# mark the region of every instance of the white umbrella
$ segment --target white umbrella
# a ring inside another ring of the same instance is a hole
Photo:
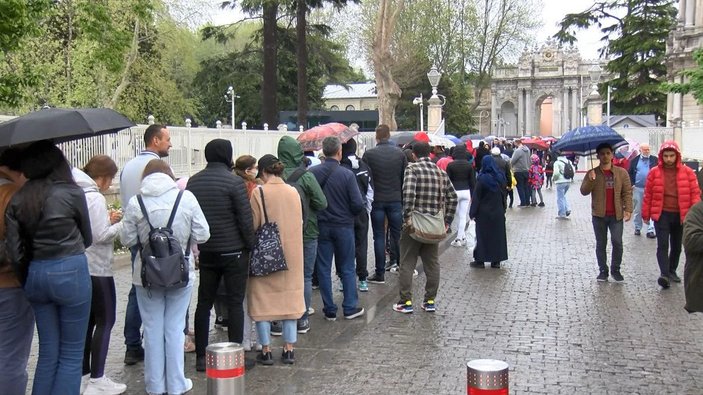
[[[447,138],[445,137],[433,134],[428,134],[430,140],[429,144],[431,145],[429,146],[442,146],[448,148],[454,147],[456,144]]]

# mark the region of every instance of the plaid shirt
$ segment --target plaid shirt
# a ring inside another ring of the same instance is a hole
[[[445,222],[450,225],[456,212],[457,200],[457,196],[454,188],[447,174],[436,166],[428,157],[421,158],[416,162],[408,165],[404,173],[403,190],[403,214],[405,223],[410,220],[410,216],[413,211],[417,211],[423,213],[436,214],[444,204],[445,212]]]

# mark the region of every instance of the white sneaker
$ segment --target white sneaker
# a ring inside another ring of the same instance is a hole
[[[86,395],[118,395],[124,393],[128,387],[124,384],[116,383],[106,376],[104,376],[96,379],[89,379],[89,382],[83,394]]]
[[[395,273],[399,273],[399,267],[393,267],[395,268],[391,268],[390,272]],[[413,270],[413,277],[417,277],[419,274],[417,270]]]
[[[314,314],[315,313],[315,309],[313,307],[309,307],[307,311],[307,312],[309,316]]]
[[[455,239],[449,244],[453,247],[460,247],[462,246],[461,241],[460,239]]]
[[[83,375],[81,379],[80,394],[83,394],[85,391],[88,384],[90,380],[90,374],[85,374],[87,375]]]

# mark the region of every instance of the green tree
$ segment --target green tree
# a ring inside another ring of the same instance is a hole
[[[607,91],[606,83],[612,88],[611,105],[614,114],[653,114],[666,118],[666,95],[661,87],[667,73],[665,60],[666,42],[669,34],[675,23],[676,9],[671,0],[617,0],[596,2],[590,8],[580,13],[566,15],[560,24],[560,29],[555,36],[560,42],[573,44],[576,40],[574,31],[596,25],[601,27],[603,46],[600,51],[601,57],[610,58],[606,69],[613,79],[600,85],[600,89],[603,94]]]
[[[667,91],[685,94],[691,94],[696,100],[698,104],[703,105],[703,49],[699,49],[693,52],[693,59],[699,67],[696,68],[685,70],[681,73],[687,80],[683,83],[677,83],[665,84],[665,88]]]

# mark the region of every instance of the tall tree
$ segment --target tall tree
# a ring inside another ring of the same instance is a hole
[[[378,6],[375,24],[375,33],[373,38],[372,51],[374,70],[378,99],[379,123],[388,125],[391,130],[397,130],[397,124],[395,118],[395,111],[397,103],[401,96],[402,91],[394,79],[392,70],[393,64],[393,58],[391,50],[391,46],[396,22],[404,6],[404,0],[380,0]]]
[[[667,91],[685,94],[691,94],[696,100],[698,104],[703,105],[703,49],[699,49],[693,52],[693,58],[697,65],[697,68],[689,69],[683,71],[682,74],[687,80],[683,83],[674,83],[664,85]]]
[[[610,58],[606,70],[613,77],[610,81],[601,84],[600,89],[604,94],[609,84],[612,89],[611,106],[615,114],[653,114],[666,118],[666,95],[662,89],[662,84],[666,76],[666,64],[665,60],[666,40],[675,23],[676,11],[672,0],[617,0],[615,1],[599,1],[583,12],[566,15],[560,24],[560,30],[554,35],[560,42],[573,44],[576,40],[574,31],[596,25],[601,27],[603,46],[600,51],[601,57]]]

